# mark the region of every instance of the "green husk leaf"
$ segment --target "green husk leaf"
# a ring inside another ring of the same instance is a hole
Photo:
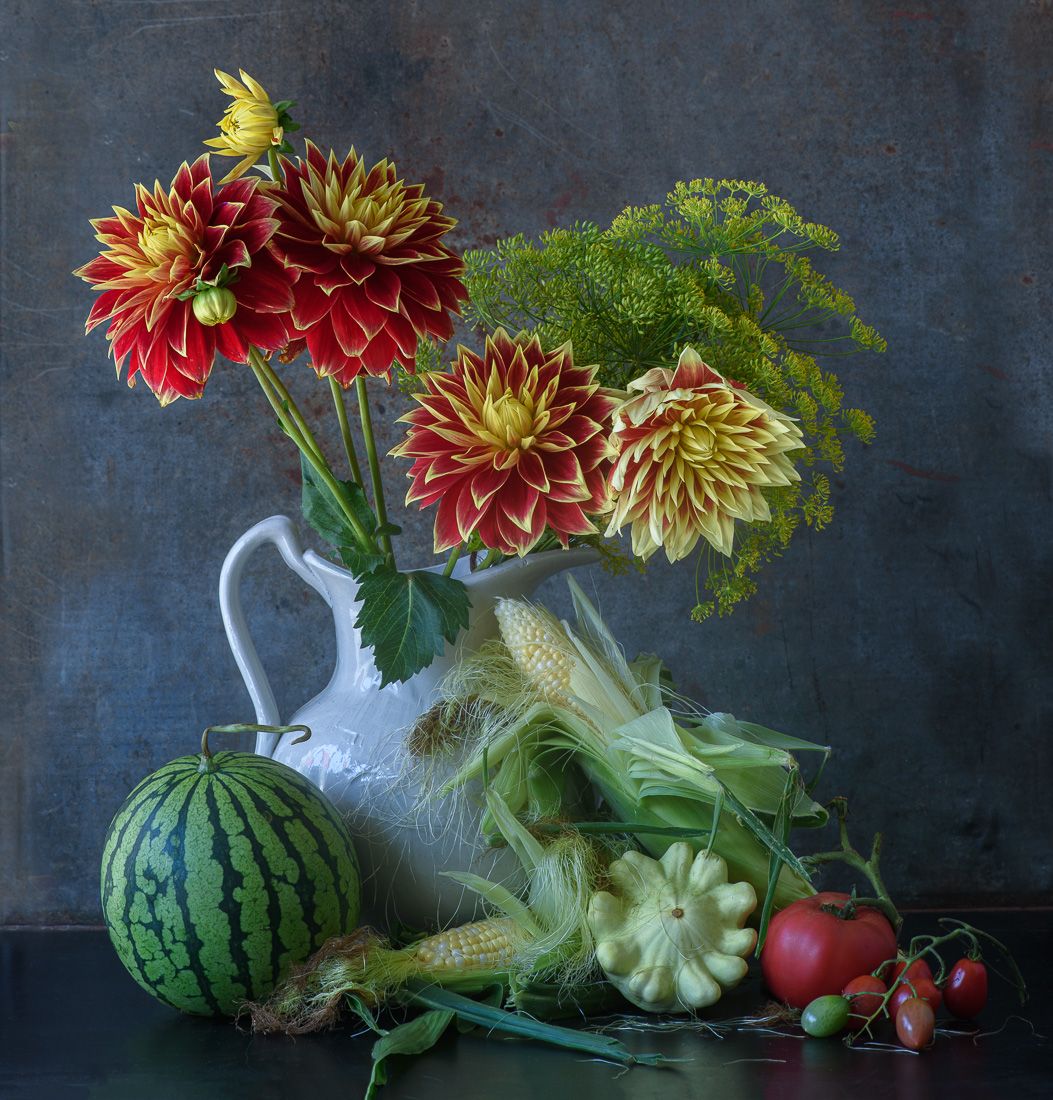
[[[452,1009],[436,1008],[398,1026],[374,1043],[371,1054],[373,1065],[370,1080],[365,1096],[366,1100],[373,1100],[379,1088],[387,1082],[387,1059],[394,1054],[415,1055],[423,1053],[432,1048],[446,1030],[456,1014]]]
[[[774,905],[776,891],[784,862],[778,853],[773,850],[770,855],[770,866],[768,884],[759,915],[758,938],[754,954],[759,958],[762,952]],[[792,821],[792,807],[796,800],[796,790],[799,785],[799,773],[795,768],[787,774],[783,797],[778,809],[773,828],[773,834],[782,844],[787,845]]]
[[[540,929],[529,907],[504,886],[468,872],[445,871],[440,874],[474,891],[495,907],[516,921],[528,935],[535,936],[539,934]]]
[[[472,999],[477,1004],[488,1005],[492,1008],[500,1008],[505,1002],[505,998],[508,993],[508,986],[503,982],[495,982],[476,993],[472,994]],[[464,1016],[457,1016],[457,1030],[461,1035],[465,1035],[474,1030],[479,1026],[474,1020],[470,1020]]]
[[[433,985],[410,984],[410,998],[416,1003],[429,1008],[449,1011],[484,1028],[501,1031],[523,1038],[533,1039],[627,1066],[636,1064],[658,1065],[667,1060],[661,1054],[653,1053],[636,1054],[612,1037],[564,1028],[476,1001]]]
[[[538,822],[531,826],[533,831],[545,833],[555,833],[569,831],[591,834],[666,836],[676,838],[694,838],[709,835],[710,828],[673,827],[646,823],[638,821],[570,821],[557,823]]]
[[[528,872],[534,871],[544,856],[545,849],[528,831],[511,812],[502,797],[489,787],[485,790],[487,807],[503,837],[516,854],[523,868]]]

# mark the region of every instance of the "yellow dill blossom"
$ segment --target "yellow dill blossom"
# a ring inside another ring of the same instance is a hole
[[[217,150],[220,155],[243,158],[220,182],[225,183],[243,176],[271,146],[281,146],[285,137],[278,110],[260,84],[243,70],[239,70],[242,83],[229,75],[217,69],[214,74],[224,90],[232,99],[217,125],[222,135],[206,140],[204,144]]]

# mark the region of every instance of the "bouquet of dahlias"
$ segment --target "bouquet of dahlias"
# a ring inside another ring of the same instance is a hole
[[[630,532],[632,554],[643,561],[662,548],[671,563],[695,554],[713,599],[696,598],[693,618],[727,610],[756,587],[750,575],[786,546],[800,520],[821,528],[832,515],[827,477],[800,469],[842,463],[841,431],[869,440],[872,424],[861,410],[843,409],[838,379],[819,369],[808,338],[848,350],[883,349],[881,338],[855,316],[852,301],[812,269],[806,252],[838,247],[834,233],[804,220],[759,184],[708,180],[677,184],[666,207],[627,208],[606,231],[589,224],[552,232],[535,243],[516,237],[462,259],[446,240],[455,223],[420,184],[407,184],[387,159],[370,166],[353,148],[342,158],[307,141],[300,156],[290,143],[292,101],[273,102],[256,80],[216,74],[230,102],[208,147],[238,163],[217,182],[208,153],[180,167],[170,187],[137,185],[135,207],[92,222],[103,251],[76,272],[99,292],[86,328],[106,322],[111,354],[131,386],[141,377],[162,404],[202,395],[218,354],[252,371],[282,429],[301,452],[304,516],[359,580],[362,609],[357,623],[386,684],[426,667],[467,622],[468,595],[452,568],[466,551],[474,569],[552,547],[590,544],[610,550],[619,532]],[[444,570],[399,570],[386,509],[370,412],[368,388],[397,380],[419,402],[393,455],[411,460],[407,501],[435,509],[435,554],[448,553]],[[339,477],[294,397],[291,365],[302,359],[329,386],[350,476]],[[476,326],[481,350],[457,347],[448,369],[438,369],[461,311]],[[364,476],[343,399],[354,384],[368,476]]]

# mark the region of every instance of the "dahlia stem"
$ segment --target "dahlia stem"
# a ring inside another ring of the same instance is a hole
[[[363,436],[365,444],[373,491],[375,509],[380,530],[380,539],[383,550],[391,560],[394,556],[389,532],[387,528],[388,522],[379,462],[369,407],[365,379],[360,373],[355,379],[356,395],[358,400]]]
[[[284,383],[269,362],[256,352],[260,367],[284,407],[297,426],[300,434],[319,460],[324,464],[328,466],[326,459],[310,428]]]
[[[362,474],[351,431],[343,398],[343,391],[339,384],[333,376],[329,376],[329,383],[339,423],[345,451],[354,480],[360,487],[363,483]]]
[[[450,577],[458,560],[461,556],[465,545],[461,543],[453,549],[448,559],[442,575],[445,577]]]
[[[487,552],[478,566],[479,570],[490,568],[500,563],[504,556],[500,550],[492,548],[487,550]]]
[[[346,497],[344,488],[331,472],[323,456],[310,446],[272,383],[261,355],[256,348],[249,348],[248,362],[283,429],[296,445],[328,489],[349,523],[362,549],[368,552],[376,551],[376,546],[356,514],[350,500]]]

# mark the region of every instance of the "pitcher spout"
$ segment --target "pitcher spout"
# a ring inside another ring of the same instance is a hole
[[[567,569],[595,564],[600,560],[600,553],[591,547],[578,547],[568,550],[557,549],[513,559],[488,569],[472,572],[468,562],[463,558],[458,562],[453,575],[462,581],[468,588],[472,604],[469,628],[459,643],[465,652],[472,652],[487,638],[494,636],[497,630],[493,609],[497,598],[529,598],[544,581]]]

